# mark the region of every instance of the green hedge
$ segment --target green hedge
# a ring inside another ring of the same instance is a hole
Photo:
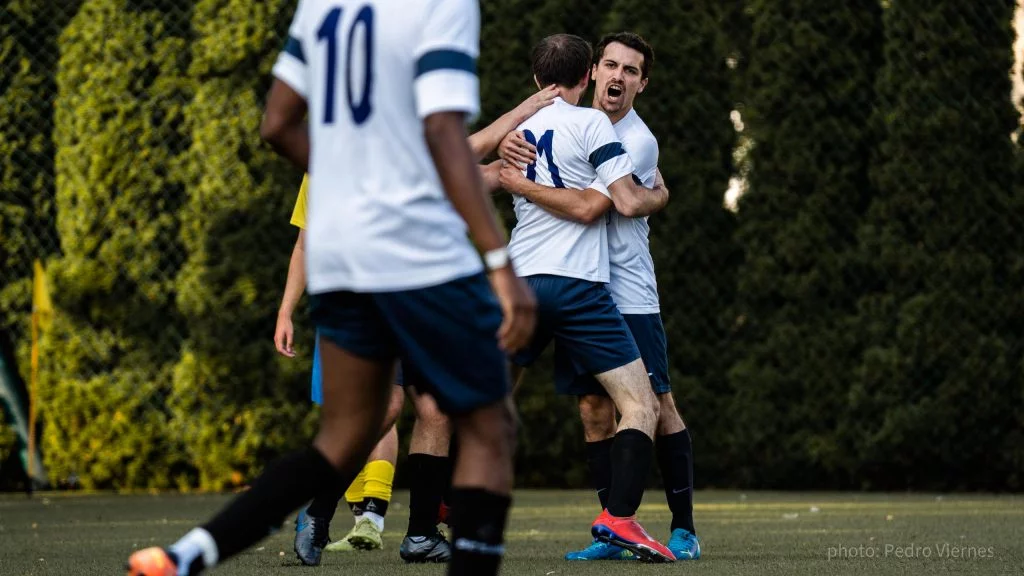
[[[275,156],[260,140],[258,132],[271,66],[280,48],[279,39],[291,19],[292,1],[258,3],[199,0],[195,5],[191,23],[195,32],[189,74],[196,93],[185,114],[192,144],[180,168],[188,198],[179,213],[184,245],[188,257],[176,281],[178,308],[186,320],[187,334],[181,359],[175,366],[170,407],[170,429],[185,445],[189,460],[198,472],[198,485],[205,489],[223,489],[249,479],[269,457],[310,438],[307,379],[312,338],[308,331],[299,333],[299,348],[307,351],[301,360],[281,359],[273,350],[274,321],[296,232],[287,222],[302,175]]]
[[[48,267],[58,306],[53,328],[45,335],[43,356],[48,363],[40,391],[40,418],[46,423],[41,445],[51,478],[58,485],[76,474],[84,487],[164,487],[188,481],[181,476],[183,453],[169,433],[164,403],[169,391],[176,341],[185,325],[175,308],[173,284],[169,280],[181,258],[178,212],[184,200],[183,187],[171,174],[187,141],[182,129],[184,104],[189,97],[186,39],[173,35],[179,24],[162,12],[130,10],[131,3],[121,0],[87,0],[62,34],[55,127],[57,190],[57,225],[63,254]]]
[[[871,176],[878,193],[859,232],[861,264],[870,283],[859,300],[853,336],[867,346],[854,373],[840,432],[852,451],[849,471],[864,487],[930,489],[1021,489],[1024,485],[1024,450],[1020,422],[1024,383],[1021,367],[1024,309],[1021,305],[1021,189],[1014,186],[1015,151],[1009,135],[1018,127],[1018,115],[1010,100],[1014,1],[987,2],[984,9],[969,0],[949,0],[939,3],[920,1],[894,2],[885,14],[885,64],[878,82],[879,104],[875,123],[882,137],[873,159]]]
[[[650,39],[658,53],[650,84],[637,108],[660,140],[661,168],[674,195],[666,211],[650,219],[677,398],[694,436],[698,485],[838,488],[1019,489],[1024,478],[1024,397],[1020,359],[1024,353],[1024,241],[1020,234],[1024,161],[1009,139],[1017,120],[1009,95],[1012,1],[985,6],[966,0],[879,3],[749,0],[743,3],[695,2],[494,0],[482,3],[482,126],[533,92],[528,52],[540,35],[567,30],[596,40],[601,32],[634,29]],[[46,257],[58,313],[43,342],[42,449],[54,484],[74,480],[89,488],[230,488],[250,479],[269,458],[309,440],[315,415],[307,400],[312,333],[298,314],[298,360],[281,359],[272,350],[271,335],[295,231],[287,222],[300,176],[259,141],[257,131],[270,71],[295,3],[283,0],[89,1],[68,5],[69,23],[53,17],[52,2],[4,2],[0,55],[19,66],[0,66],[0,325],[17,343],[24,377],[31,258]],[[522,486],[586,486],[583,442],[574,400],[554,397],[549,365],[542,361],[529,375],[517,400],[523,425],[516,469]],[[734,107],[742,111],[750,187],[735,213],[722,206],[738,138],[728,118]],[[50,91],[56,107],[29,95]],[[498,197],[503,216],[511,218],[509,199]]]
[[[854,313],[862,278],[850,259],[856,248],[856,229],[873,194],[866,174],[873,140],[869,127],[882,41],[881,9],[877,0],[842,2],[758,0],[747,4],[751,20],[751,43],[742,79],[744,136],[751,140],[749,188],[739,201],[737,239],[744,249],[732,318],[735,331],[729,382],[734,397],[722,410],[736,426],[724,431],[733,465],[731,476],[742,484],[792,488],[845,485],[842,446],[835,429],[858,353],[857,342],[849,336],[849,318]]]

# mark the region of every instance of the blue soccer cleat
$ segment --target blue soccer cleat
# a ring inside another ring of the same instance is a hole
[[[303,564],[311,566],[316,566],[320,564],[322,552],[329,542],[329,521],[323,518],[318,518],[308,515],[304,508],[299,514],[296,523],[296,533],[294,543],[294,550],[296,555]]]
[[[591,544],[582,550],[570,552],[565,555],[565,559],[569,561],[615,560],[635,560],[636,556],[630,551],[613,544],[606,543],[595,539]]]
[[[678,528],[673,530],[667,546],[675,556],[677,560],[695,560],[701,558],[701,549],[699,541],[696,535],[683,528]]]

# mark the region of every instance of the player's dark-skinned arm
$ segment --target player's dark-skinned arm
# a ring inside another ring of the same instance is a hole
[[[464,220],[477,247],[484,252],[505,248],[505,237],[501,234],[490,198],[484,194],[480,173],[467,140],[463,112],[440,112],[428,115],[424,121],[426,141],[441,181],[451,204]],[[515,273],[511,261],[506,265],[490,272],[490,281],[503,310],[503,321],[498,333],[499,346],[509,352],[522,348],[530,341],[536,321],[536,302],[531,290]]]
[[[263,119],[260,128],[260,136],[278,153],[306,172],[308,171],[310,145],[308,128],[306,120],[307,105],[306,100],[283,81],[274,79],[269,94]]]
[[[639,217],[648,216],[661,210],[666,206],[669,198],[669,192],[658,170],[654,187],[649,189],[637,184],[632,175],[624,176],[611,184],[608,188],[616,210],[620,214],[627,217]]]
[[[613,205],[612,200],[597,190],[589,188],[584,190],[551,187],[539,184],[526,178],[521,170],[510,164],[506,164],[500,171],[499,177],[502,188],[525,197],[532,202],[539,205],[555,216],[568,220],[584,224],[590,224],[604,215]]]
[[[483,129],[469,136],[469,142],[477,161],[481,161],[495,151],[506,135],[538,111],[552,103],[558,94],[557,86],[552,85],[537,92],[525,100],[512,110],[503,115]]]

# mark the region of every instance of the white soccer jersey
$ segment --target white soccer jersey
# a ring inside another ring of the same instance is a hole
[[[310,293],[341,290],[375,292],[427,287],[482,271],[482,263],[466,236],[466,225],[448,202],[424,138],[423,118],[435,112],[458,111],[472,117],[479,113],[479,90],[475,67],[479,48],[479,7],[476,0],[300,0],[286,44],[272,72],[307,100],[311,143],[306,269]]]
[[[611,183],[633,172],[633,166],[623,149],[607,116],[597,110],[570,105],[557,97],[553,104],[541,110],[518,127],[537,148],[537,161],[526,169],[527,177],[541,184],[554,187],[584,189],[589,186],[606,189]],[[586,225],[558,218],[518,194],[513,198],[517,224],[511,235],[509,251],[519,276],[547,274],[600,282],[609,282],[607,230],[605,219]],[[604,186],[591,184],[596,180]]]
[[[609,212],[608,237],[610,268],[610,280],[608,288],[621,314],[653,314],[661,312],[653,260],[649,245],[649,225],[646,217],[632,218],[622,216],[613,209]],[[631,109],[629,113],[614,124],[614,128],[634,166],[634,173],[645,187],[653,188],[656,177],[659,150],[657,140],[635,110]]]

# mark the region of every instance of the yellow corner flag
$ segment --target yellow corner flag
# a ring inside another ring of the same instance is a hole
[[[36,449],[36,419],[39,370],[39,348],[40,330],[49,328],[53,317],[53,306],[47,286],[45,272],[39,260],[34,260],[34,266],[31,324],[32,333],[31,360],[31,373],[29,395],[28,465],[28,475],[30,479],[30,485],[36,481],[35,459]]]
[[[53,308],[47,284],[45,272],[40,261],[36,260],[34,263],[34,270],[32,304],[32,312],[39,326],[44,329],[49,328],[53,315]]]

